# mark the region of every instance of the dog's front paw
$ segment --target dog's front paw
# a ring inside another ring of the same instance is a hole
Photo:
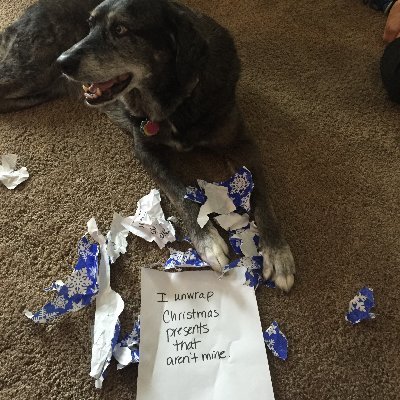
[[[275,283],[277,287],[287,292],[290,290],[294,283],[295,263],[289,245],[287,244],[279,247],[272,247],[264,246],[261,250],[263,257],[263,275],[265,279],[272,279]]]
[[[227,245],[214,226],[209,222],[200,232],[192,237],[193,244],[202,259],[216,272],[222,273],[223,269],[229,262],[227,256],[229,251]]]

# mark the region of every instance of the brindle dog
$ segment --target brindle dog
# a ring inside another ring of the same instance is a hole
[[[288,291],[293,286],[295,267],[291,251],[282,234],[270,201],[257,148],[245,130],[242,117],[237,107],[235,94],[240,72],[240,64],[232,37],[226,30],[210,18],[173,1],[161,0],[107,0],[101,3],[97,0],[42,0],[27,10],[21,18],[0,34],[0,112],[8,112],[36,105],[67,93],[73,87],[83,86],[85,103],[105,113],[116,123],[134,136],[135,154],[180,213],[195,247],[203,259],[218,272],[227,262],[228,247],[210,221],[202,230],[197,223],[198,205],[184,199],[185,185],[173,172],[161,155],[166,146],[178,151],[194,151],[200,147],[215,150],[224,155],[236,166],[246,165],[253,174],[255,187],[251,200],[254,217],[260,233],[260,250],[264,258],[264,277],[273,279],[281,289]],[[151,121],[149,136],[143,133],[143,121]]]

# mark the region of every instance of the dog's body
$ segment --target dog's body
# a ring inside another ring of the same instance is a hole
[[[136,155],[180,212],[194,245],[202,257],[217,271],[227,263],[227,246],[210,222],[201,230],[197,222],[198,205],[184,200],[185,186],[173,173],[161,155],[167,147],[183,152],[202,147],[216,150],[221,154],[227,155],[235,166],[245,165],[253,172],[255,187],[251,200],[255,218],[260,234],[260,250],[264,257],[264,276],[273,278],[278,286],[287,291],[293,286],[294,262],[289,247],[283,237],[269,200],[260,160],[256,147],[246,134],[240,113],[236,107],[235,93],[240,71],[240,65],[232,38],[227,31],[211,19],[174,2],[163,0],[107,0],[102,3],[97,0],[43,0],[28,10],[22,18],[4,31],[0,38],[0,112],[9,112],[38,104],[68,92],[70,87],[87,83],[85,96],[87,104],[98,108],[124,129],[134,135]],[[152,121],[157,128],[154,135],[146,136],[141,128],[144,121]]]

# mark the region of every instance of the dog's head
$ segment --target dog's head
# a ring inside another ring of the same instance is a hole
[[[179,6],[166,0],[106,0],[93,10],[88,21],[90,28],[89,34],[59,57],[57,61],[65,75],[70,79],[84,83],[85,101],[91,106],[102,106],[119,98],[127,98],[134,90],[145,91],[149,88],[157,92],[157,86],[162,85],[166,88],[179,86],[181,93],[196,80],[202,67],[206,52],[206,43],[185,13]]]

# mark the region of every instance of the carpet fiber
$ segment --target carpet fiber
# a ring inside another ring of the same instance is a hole
[[[261,148],[276,210],[296,260],[298,273],[293,291],[288,295],[262,287],[257,293],[263,328],[276,319],[289,339],[289,359],[284,363],[268,354],[276,400],[324,400],[399,399],[400,363],[399,239],[400,235],[399,200],[400,176],[399,126],[400,108],[388,101],[380,82],[378,66],[383,47],[381,39],[385,16],[362,5],[361,0],[322,0],[318,2],[282,0],[189,0],[189,4],[209,14],[230,29],[235,37],[243,63],[243,71],[238,96],[247,121]],[[31,174],[31,178],[12,192],[0,186],[0,254],[2,278],[0,282],[0,324],[1,334],[0,399],[84,399],[135,399],[137,370],[136,365],[117,372],[113,362],[102,391],[96,391],[89,375],[90,357],[90,332],[95,307],[64,317],[49,326],[36,326],[22,314],[25,308],[35,310],[49,298],[41,289],[57,279],[65,278],[76,258],[75,247],[90,217],[95,216],[103,232],[109,228],[114,210],[129,215],[136,209],[136,202],[154,186],[132,154],[132,139],[95,112],[68,100],[61,100],[26,111],[0,116],[0,154],[16,152]],[[130,237],[128,253],[113,266],[112,285],[126,301],[122,328],[128,329],[140,308],[139,267],[165,259],[166,253],[136,237]],[[375,289],[377,319],[352,327],[343,320],[349,301],[365,284]],[[21,12],[30,0],[2,0],[0,26],[4,27]],[[166,213],[173,214],[173,208],[165,202]],[[193,165],[192,174],[198,175],[197,166]]]

